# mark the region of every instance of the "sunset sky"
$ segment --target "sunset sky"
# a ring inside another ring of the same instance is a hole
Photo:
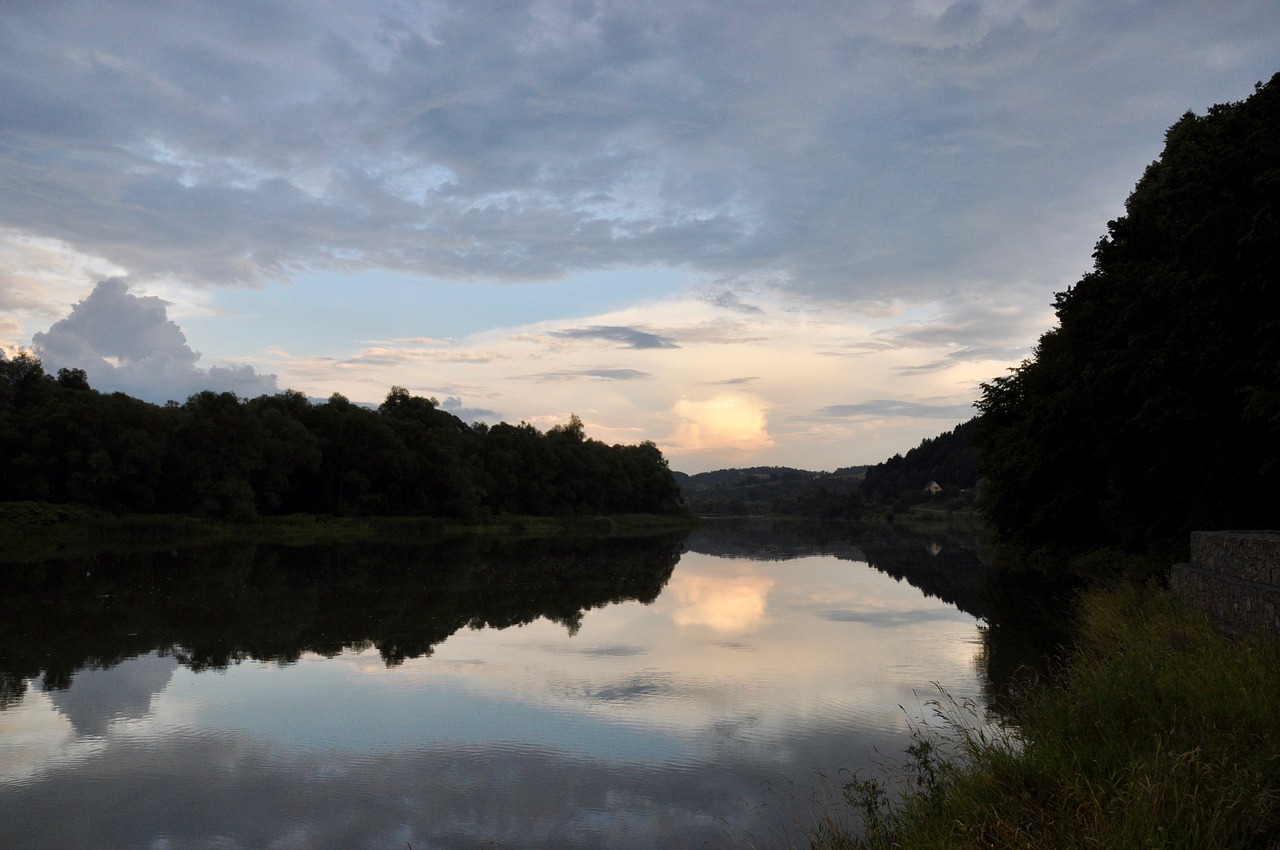
[[[164,402],[209,386],[249,396],[286,389],[377,404],[393,384],[430,397],[468,421],[528,421],[544,429],[578,414],[590,436],[612,443],[654,440],[679,471],[768,464],[824,469],[882,460],[971,417],[978,385],[1021,361],[1052,322],[1051,300],[1090,268],[1092,249],[1181,114],[1244,98],[1280,68],[1280,4],[1273,0],[846,0],[842,2],[535,2],[42,0],[4,3],[0,31],[0,349],[35,351],[49,368],[85,367],[93,386]]]

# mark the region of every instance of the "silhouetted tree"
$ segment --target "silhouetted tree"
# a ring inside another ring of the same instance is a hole
[[[1110,223],[1094,254],[1094,269],[1054,301],[1059,325],[1042,336],[1033,356],[1010,374],[983,385],[980,442],[989,488],[985,508],[1000,537],[1027,546],[1073,551],[1101,547],[1178,557],[1192,528],[1275,527],[1275,497],[1280,487],[1280,133],[1280,78],[1279,74],[1244,102],[1214,106],[1202,117],[1189,113],[1170,128],[1161,157],[1149,166],[1127,201],[1125,215]]]
[[[544,434],[527,424],[470,427],[431,400],[394,386],[376,411],[356,404],[337,394],[317,405],[295,390],[244,400],[232,393],[198,392],[183,403],[160,407],[117,393],[105,395],[90,388],[82,369],[62,369],[55,380],[45,373],[38,359],[26,354],[0,361],[0,500],[26,499],[82,503],[114,511],[177,511],[244,519],[260,515],[299,511],[345,514],[403,514],[474,519],[488,513],[559,515],[629,512],[671,513],[683,510],[679,491],[662,455],[653,444],[611,447],[589,438],[577,416]]]

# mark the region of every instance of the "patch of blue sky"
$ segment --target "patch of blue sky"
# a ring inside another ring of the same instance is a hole
[[[191,346],[207,355],[205,360],[279,347],[298,354],[327,353],[365,341],[423,337],[453,341],[486,330],[597,315],[643,302],[677,296],[696,283],[688,273],[670,268],[623,268],[581,273],[556,280],[522,283],[456,282],[382,270],[347,273],[322,271],[303,274],[292,282],[255,289],[228,289],[215,292],[212,311],[183,320]]]

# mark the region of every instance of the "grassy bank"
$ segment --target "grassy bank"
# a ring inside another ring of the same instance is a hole
[[[491,534],[517,537],[592,536],[642,536],[691,527],[695,520],[688,517],[641,515],[542,517],[500,516],[473,523],[427,517],[341,517],[305,514],[261,518],[236,522],[181,515],[134,515],[118,516],[75,505],[55,505],[37,502],[0,502],[0,561],[25,562],[63,558],[101,550],[140,550],[237,542],[301,545],[356,542],[367,540],[428,541],[469,534]]]
[[[1168,591],[1128,585],[1089,593],[1081,600],[1078,646],[1054,684],[1034,687],[1016,717],[1017,733],[982,723],[974,706],[956,706],[943,698],[932,704],[938,714],[918,728],[904,765],[880,777],[860,776],[843,788],[846,799],[860,814],[867,834],[863,839],[829,823],[816,831],[812,845],[829,850],[848,848],[1044,848],[1228,848],[1270,850],[1280,842],[1280,639],[1259,637],[1228,643],[1200,615],[1187,611]]]

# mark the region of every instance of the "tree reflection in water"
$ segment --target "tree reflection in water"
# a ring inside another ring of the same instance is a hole
[[[173,655],[192,670],[217,669],[247,659],[290,663],[310,652],[332,657],[349,648],[375,647],[388,665],[432,653],[432,648],[462,628],[505,628],[545,617],[575,632],[586,610],[625,600],[654,601],[666,584],[683,548],[684,533],[642,538],[534,539],[461,538],[430,545],[389,543],[295,547],[247,544],[161,552],[97,555],[92,558],[0,567],[0,708],[20,702],[28,680],[40,678],[45,689],[67,689],[78,669],[107,667],[152,651]]]

